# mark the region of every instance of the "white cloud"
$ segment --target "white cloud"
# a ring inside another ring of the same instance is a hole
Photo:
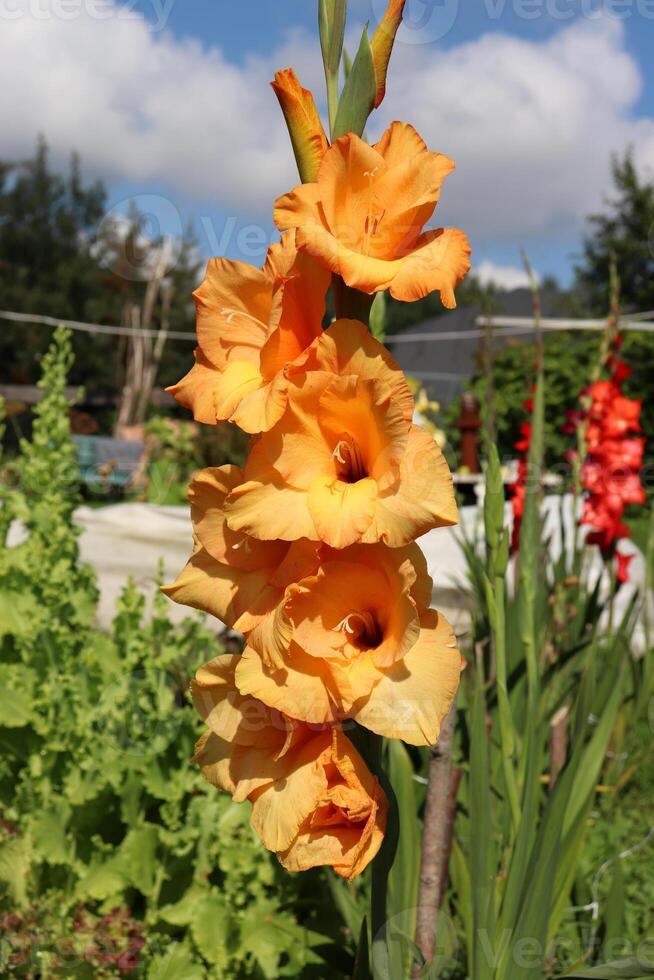
[[[33,148],[37,132],[43,131],[57,157],[67,155],[73,147],[79,151],[87,168],[106,177],[138,182],[164,182],[173,192],[222,204],[229,213],[271,214],[273,197],[287,189],[297,179],[283,119],[269,84],[270,67],[255,59],[241,67],[228,63],[219,49],[203,47],[198,41],[175,39],[172,35],[152,33],[142,19],[114,17],[100,21],[83,13],[71,21],[25,15],[0,25],[0,130],[3,134],[3,156],[21,156]],[[289,42],[289,53],[299,47],[297,38]]]
[[[108,178],[142,183],[145,193],[155,181],[186,200],[208,201],[232,214],[269,220],[274,198],[297,180],[283,119],[268,84],[274,70],[293,63],[305,84],[323,88],[317,38],[291,32],[283,47],[265,57],[246,57],[241,66],[228,62],[220,49],[164,33],[152,33],[141,19],[98,19],[83,14],[72,20],[24,16],[0,25],[0,130],[3,134],[3,156],[26,155],[40,130],[60,158],[77,148],[87,169]],[[609,155],[633,142],[640,162],[654,164],[654,119],[633,117],[642,85],[638,64],[626,49],[623,26],[615,20],[578,21],[544,42],[529,42],[496,32],[441,52],[435,45],[396,44],[387,99],[370,129],[374,133],[396,116],[412,121],[431,145],[457,159],[459,169],[447,181],[439,216],[445,223],[461,225],[478,242],[537,237],[566,241],[579,230],[582,217],[598,205],[609,184]]]
[[[540,44],[496,32],[443,52],[435,52],[433,45],[395,45],[388,97],[382,108],[385,118],[410,118],[429,144],[456,159],[459,169],[448,179],[441,214],[446,222],[460,224],[476,238],[534,236],[564,239],[579,228],[581,218],[597,207],[609,185],[610,156],[633,142],[640,163],[654,165],[654,118],[635,119],[632,115],[643,85],[638,64],[626,50],[624,26],[616,20],[580,20]]]
[[[472,273],[483,287],[492,284],[501,289],[511,290],[530,286],[529,279],[524,269],[517,266],[498,264],[490,260],[485,260],[473,266]],[[535,273],[537,280],[540,280],[539,276]]]

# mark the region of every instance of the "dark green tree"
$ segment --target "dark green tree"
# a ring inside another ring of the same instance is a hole
[[[604,210],[588,218],[588,233],[583,244],[583,254],[575,269],[577,292],[584,307],[590,314],[601,315],[606,311],[608,304],[609,274],[611,256],[615,257],[621,284],[621,306],[627,312],[642,312],[654,309],[654,180],[645,178],[635,165],[633,152],[630,148],[623,156],[615,156],[612,161],[613,195],[606,199]]]
[[[53,167],[45,141],[41,137],[33,158],[17,162],[0,161],[0,309],[112,325],[122,323],[126,303],[141,304],[145,295],[149,268],[148,255],[161,245],[141,235],[142,221],[135,208],[122,223],[105,220],[106,192],[101,182],[85,183],[78,157],[73,153],[67,173],[61,174]],[[84,385],[89,392],[99,388],[113,393],[120,385],[124,344],[118,336],[73,334],[75,361],[70,382]],[[49,344],[52,330],[47,326],[0,321],[0,354],[5,382],[32,383],[39,377],[39,361]],[[194,322],[192,293],[201,275],[195,242],[190,232],[174,249],[175,260],[166,274],[171,298],[169,317],[171,329],[193,332]],[[160,367],[159,384],[171,384],[189,368],[192,344],[182,341],[168,341]],[[128,271],[124,266],[126,260],[132,264]],[[155,310],[154,327],[160,311]]]

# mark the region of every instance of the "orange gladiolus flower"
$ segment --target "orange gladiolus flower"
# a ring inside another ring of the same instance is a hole
[[[301,354],[321,332],[330,274],[307,256],[297,254],[293,234],[283,236],[281,244],[271,246],[262,271],[245,263],[221,259],[210,259],[204,281],[196,292],[198,348],[195,352],[195,366],[178,384],[168,389],[181,404],[192,409],[196,420],[208,424],[231,420],[252,434],[270,428],[283,413],[286,403],[285,367]]]
[[[287,124],[300,176],[303,182],[316,181],[319,165],[329,144],[311,91],[303,88],[293,70],[289,69],[277,72],[271,85],[277,96]]]
[[[456,523],[457,513],[449,468],[433,437],[411,423],[412,398],[398,366],[379,343],[356,321],[339,321],[329,328],[306,356],[306,364],[317,369],[303,373],[291,371],[287,410],[273,429],[261,436],[253,447],[244,471],[245,482],[231,491],[224,504],[228,526],[263,540],[320,540],[335,548],[382,541],[393,547],[402,546],[432,528]]]
[[[286,715],[308,723],[334,723],[350,717],[379,734],[421,745],[435,742],[458,685],[462,661],[451,628],[444,618],[427,607],[431,597],[431,580],[427,574],[424,558],[415,544],[403,549],[359,545],[340,551],[322,552],[319,572],[287,588],[281,604],[250,634],[248,646],[236,669],[236,683],[241,693],[253,696]]]
[[[466,235],[457,229],[421,230],[434,212],[444,178],[454,169],[454,163],[443,154],[429,152],[426,145],[412,126],[396,121],[373,147],[352,133],[335,141],[323,157],[316,182],[301,185],[276,201],[275,220],[280,229],[297,228],[297,246],[342,277],[348,286],[370,293],[388,289],[399,300],[413,301],[438,290],[445,307],[455,307],[454,287],[466,276],[470,266],[470,247]]]
[[[371,48],[376,80],[376,94],[374,103],[375,109],[382,103],[385,94],[387,70],[397,32],[401,23],[405,4],[405,0],[390,0],[388,7],[371,40]]]
[[[209,728],[196,745],[196,758],[206,779],[232,794],[234,801],[252,801],[252,825],[266,847],[277,853],[279,860],[289,871],[300,871],[322,865],[332,866],[339,875],[351,879],[361,873],[378,851],[386,828],[387,802],[381,788],[340,728],[318,731],[284,717],[254,699],[240,695],[233,682],[239,656],[219,656],[200,669],[192,686],[194,703]]]
[[[200,609],[215,616],[229,627],[247,633],[279,602],[287,585],[316,570],[318,563],[317,546],[303,540],[291,544],[281,541],[263,542],[231,530],[226,524],[222,508],[227,494],[243,480],[242,470],[233,464],[221,467],[205,470],[196,475],[189,488],[189,496],[196,546],[194,553],[176,581],[162,590],[174,601]]]

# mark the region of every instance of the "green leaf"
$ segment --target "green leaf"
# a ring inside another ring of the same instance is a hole
[[[605,948],[625,935],[625,883],[621,860],[614,862],[611,885],[607,898],[604,915],[605,921],[605,929],[604,942]]]
[[[387,909],[389,921],[397,939],[389,935],[389,953],[392,976],[408,975],[412,957],[410,944],[402,942],[401,936],[413,937],[415,933],[418,883],[420,868],[420,829],[416,818],[417,808],[414,786],[414,771],[411,759],[404,744],[397,740],[388,740],[388,775],[397,799],[400,833],[395,859],[389,875]]]
[[[95,899],[100,901],[118,895],[124,891],[128,884],[127,880],[121,869],[117,860],[113,858],[103,863],[98,862],[91,865],[82,879],[78,883],[75,890],[76,897]]]
[[[33,702],[34,672],[20,664],[0,665],[0,727],[19,728],[28,725],[32,719],[33,713]]]
[[[148,970],[147,980],[204,980],[205,973],[201,966],[194,961],[187,947],[179,943],[173,943],[166,953],[154,958]]]
[[[358,51],[340,97],[334,128],[333,140],[350,132],[362,137],[366,123],[374,105],[376,90],[376,83],[372,53],[366,28],[364,27]]]
[[[0,638],[5,635],[11,635],[19,637],[29,635],[33,626],[34,617],[38,610],[38,606],[34,596],[26,591],[3,590],[0,593]]]
[[[338,73],[343,45],[346,17],[346,0],[319,0],[319,26],[321,46],[326,71],[334,74]]]
[[[357,901],[352,884],[328,871],[325,875],[332,899],[346,926],[354,938],[359,935],[363,916],[363,909]]]
[[[636,958],[631,958],[574,972],[564,975],[572,980],[610,980],[643,980],[647,977],[654,976],[654,963],[645,963]]]
[[[375,339],[382,343],[384,342],[385,334],[386,312],[387,304],[385,292],[381,291],[376,293],[370,310],[369,319],[369,325],[370,331]]]
[[[183,927],[191,924],[198,908],[207,896],[207,887],[194,883],[177,902],[162,907],[158,912],[158,917],[169,924]]]
[[[14,836],[0,847],[0,882],[4,882],[8,887],[9,891],[16,906],[21,907],[27,903],[27,888],[29,877],[31,858],[31,843],[28,837]]]
[[[144,895],[148,896],[152,895],[155,885],[156,861],[156,850],[159,831],[157,826],[153,824],[145,824],[128,832],[119,849],[119,865],[126,879]]]
[[[485,703],[482,685],[478,677],[474,698],[471,723],[471,750],[469,782],[470,812],[470,870],[473,906],[473,957],[471,977],[475,980],[481,980],[487,959],[487,950],[483,940],[494,942],[495,924],[492,912],[494,904],[494,857],[492,843],[492,815]]]
[[[229,959],[228,948],[233,930],[232,918],[223,900],[217,893],[207,895],[197,906],[194,917],[191,922],[191,933],[195,943],[205,959],[216,966],[226,968]]]
[[[364,917],[361,925],[354,969],[352,976],[352,980],[371,980],[370,961],[370,955],[368,937],[368,927],[366,918]]]
[[[35,852],[44,860],[51,865],[64,865],[72,862],[75,850],[74,840],[67,830],[70,808],[65,805],[56,810],[46,810],[35,814],[29,824],[31,837],[33,842]]]

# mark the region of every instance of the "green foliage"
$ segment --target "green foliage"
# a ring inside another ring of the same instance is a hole
[[[600,335],[581,331],[558,331],[544,335],[545,463],[553,472],[567,471],[563,454],[573,447],[573,438],[561,431],[566,422],[566,410],[577,409],[580,391],[590,382],[592,372],[598,360]],[[492,379],[495,407],[496,440],[501,459],[515,458],[514,442],[519,438],[519,426],[526,418],[524,404],[534,380],[535,345],[513,341],[494,354]],[[654,344],[651,333],[625,332],[621,356],[633,371],[622,388],[628,397],[640,398],[649,390],[654,372]],[[459,434],[454,425],[461,412],[460,399],[456,399],[444,413],[444,428],[454,447],[458,448]],[[487,379],[480,370],[475,375],[468,386],[483,407],[487,399]],[[654,401],[644,397],[642,411],[642,428],[645,433],[654,432]],[[646,464],[654,464],[654,440],[650,439],[646,445]]]
[[[654,309],[654,253],[652,249],[652,237],[654,225],[654,181],[642,179],[634,162],[633,150],[629,149],[622,157],[615,155],[612,165],[614,196],[606,201],[604,211],[589,217],[589,233],[585,241],[582,259],[576,269],[577,286],[585,307],[595,314],[602,315],[608,305],[608,289],[611,262],[614,257],[621,283],[621,304],[626,311],[642,312]]]
[[[70,335],[60,328],[44,362],[44,398],[39,407],[32,442],[22,444],[17,486],[3,487],[3,522],[19,517],[26,532],[20,544],[0,549],[0,922],[0,971],[3,977],[116,977],[128,974],[153,980],[269,978],[342,975],[352,967],[352,952],[333,950],[342,921],[321,898],[327,892],[321,875],[307,875],[306,894],[259,843],[249,825],[249,806],[236,804],[203,781],[190,759],[202,726],[186,696],[187,681],[199,665],[221,649],[216,638],[196,617],[174,627],[167,618],[167,599],[158,595],[148,618],[143,597],[129,581],[121,596],[110,635],[92,627],[97,593],[91,573],[79,563],[70,476],[74,451],[69,439],[64,389],[71,356]],[[343,967],[328,966],[318,947]]]
[[[146,498],[149,502],[161,505],[172,505],[186,503],[189,483],[197,469],[229,463],[243,466],[247,454],[248,438],[238,427],[228,423],[215,426],[199,426],[195,423],[154,416],[146,425],[145,430],[150,449],[146,487]]]
[[[0,309],[115,325],[123,322],[124,303],[142,303],[145,294],[149,254],[160,242],[146,240],[147,224],[134,205],[128,213],[127,224],[103,219],[108,198],[102,183],[85,184],[79,159],[74,154],[67,173],[58,173],[52,168],[46,143],[41,139],[32,158],[21,162],[0,161]],[[116,390],[121,349],[116,337],[76,333],[72,340],[75,359],[71,372],[72,383],[105,390]],[[3,323],[0,339],[0,359],[11,366],[11,382],[32,384],[38,376],[40,359],[50,340],[50,328],[36,325]],[[201,276],[193,238],[188,232],[176,245],[176,260],[167,277],[173,292],[170,318],[177,330],[194,331],[194,311],[191,293]],[[160,371],[161,383],[169,384],[178,380],[188,368],[190,343],[170,341],[164,352]],[[160,311],[156,309],[153,324],[156,328]]]
[[[622,791],[634,768],[647,760],[624,735],[634,723],[644,727],[647,720],[636,696],[648,684],[646,663],[629,658],[629,643],[634,623],[632,608],[612,635],[600,632],[597,590],[574,572],[582,565],[574,545],[553,562],[540,527],[538,478],[543,432],[543,381],[536,386],[527,493],[521,530],[517,589],[512,596],[505,587],[508,547],[498,453],[493,445],[487,467],[485,507],[485,556],[471,541],[465,546],[476,602],[469,667],[464,675],[459,716],[459,765],[463,772],[450,873],[452,883],[451,908],[461,923],[467,973],[473,980],[529,980],[616,957],[615,939],[624,942],[617,955],[632,954],[652,926],[647,920],[649,904],[636,887],[629,897],[618,873],[603,881],[596,919],[590,919],[595,897],[585,885],[607,858],[618,854],[621,841],[647,840],[646,831],[624,833],[629,804]],[[555,769],[554,722],[565,763]],[[610,971],[587,976],[641,976]],[[613,814],[606,822],[601,815],[609,808]],[[609,792],[598,797],[598,785]]]
[[[364,28],[357,53],[347,77],[339,102],[332,134],[333,140],[350,132],[361,136],[374,105],[376,89],[376,80],[371,47],[366,27]]]

